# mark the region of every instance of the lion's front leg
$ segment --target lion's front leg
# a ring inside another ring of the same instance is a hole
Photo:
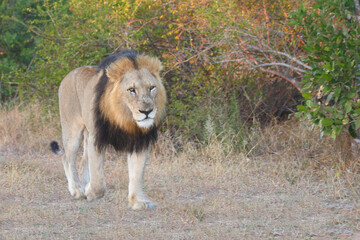
[[[86,184],[85,193],[87,200],[90,201],[102,197],[105,193],[106,185],[104,175],[104,151],[100,152],[96,149],[95,144],[95,138],[93,134],[89,134],[88,137],[87,152],[88,150],[88,169],[90,177],[90,182]]]
[[[136,153],[128,154],[128,159],[129,181],[129,203],[130,207],[134,210],[145,209],[155,209],[155,204],[150,201],[143,191],[143,179],[146,161],[148,154],[148,150]]]

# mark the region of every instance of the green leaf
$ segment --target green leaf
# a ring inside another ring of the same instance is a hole
[[[345,112],[346,114],[350,112],[352,108],[352,106],[351,101],[347,101],[345,105]]]
[[[325,104],[326,105],[328,105],[331,100],[332,100],[334,93],[333,91],[332,93],[330,93],[327,97]]]
[[[306,52],[311,53],[313,53],[315,50],[315,48],[311,46],[307,45],[304,45],[303,48]]]
[[[334,123],[336,125],[342,125],[344,123],[340,120],[335,120]]]
[[[329,106],[326,106],[325,105],[324,110],[330,113],[334,112],[334,111],[333,107]]]
[[[294,19],[292,19],[287,22],[287,23],[292,26],[295,25],[299,24],[297,23],[299,22]]]
[[[301,112],[297,112],[296,114],[295,112],[295,117],[299,118],[300,117],[304,114]]]
[[[312,95],[309,93],[302,93],[302,95],[304,99],[308,99],[312,98]]]
[[[356,95],[355,91],[352,91],[347,94],[347,98],[349,98],[350,99],[355,97]]]
[[[331,134],[333,139],[335,140],[336,138],[340,133],[343,127],[344,126],[339,125],[341,126],[333,126],[332,128],[332,132]]]
[[[355,130],[358,130],[360,126],[360,118],[358,118],[355,122]]]
[[[307,107],[302,105],[298,105],[297,107],[299,111],[304,111],[302,112],[307,111],[308,111],[308,108]]]
[[[313,10],[314,9],[318,9],[322,7],[323,5],[320,3],[316,3],[312,5]]]
[[[333,78],[333,76],[329,74],[322,74],[320,78],[326,81],[331,81]]]
[[[330,135],[332,134],[332,128],[327,128],[323,130],[324,133]]]
[[[323,118],[322,120],[321,118],[320,124],[323,126],[329,126],[333,124],[334,122],[334,120],[332,119],[327,118]]]
[[[309,108],[314,108],[314,104],[312,100],[308,100],[307,99],[306,104]]]
[[[326,70],[330,71],[334,70],[333,69],[330,62],[326,62],[323,66]]]
[[[339,97],[342,89],[343,88],[339,87],[335,89],[334,93],[334,97]]]

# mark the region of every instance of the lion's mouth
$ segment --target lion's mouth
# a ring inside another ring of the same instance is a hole
[[[137,125],[141,128],[148,128],[152,127],[154,123],[154,119],[152,118],[146,117],[146,118],[142,120],[136,121]]]
[[[154,119],[156,115],[156,109],[155,109],[150,112],[144,111],[138,111],[142,114],[135,114],[137,115],[133,117],[135,118],[137,125],[141,128],[148,128],[152,127],[154,123]]]

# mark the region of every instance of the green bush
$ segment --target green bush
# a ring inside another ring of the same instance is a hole
[[[2,1],[0,4],[0,36],[1,34],[0,43],[0,101],[7,101],[17,95],[17,91],[22,83],[22,73],[26,72],[31,66],[35,57],[35,47],[39,38],[36,34],[33,33],[26,23],[36,18],[32,13],[32,10],[37,8],[40,4],[39,1],[33,0],[21,0],[17,1]]]
[[[317,0],[310,10],[302,6],[293,16],[292,24],[302,29],[304,39],[306,43],[303,49],[311,54],[306,60],[312,69],[306,73],[302,82],[302,94],[306,101],[304,105],[298,105],[300,113],[296,114],[305,118],[309,118],[312,123],[320,126],[321,134],[329,134],[335,139],[344,127],[348,127],[351,134],[355,137],[355,130],[360,128],[360,102],[359,98],[360,90],[359,86],[360,64],[360,52],[359,50],[360,40],[359,36],[360,32],[359,22],[355,14],[354,0]]]

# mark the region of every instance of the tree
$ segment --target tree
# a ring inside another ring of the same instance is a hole
[[[36,16],[32,13],[32,9],[36,9],[41,3],[35,0],[25,0],[9,1],[5,0],[0,3],[0,69],[0,100],[10,99],[16,92],[13,87],[19,84],[19,82],[14,80],[19,72],[25,71],[31,67],[36,54],[35,51],[36,41],[38,40],[37,35],[32,32],[28,27],[25,22],[33,20]]]
[[[305,43],[303,49],[310,54],[305,60],[311,67],[305,74],[302,83],[302,95],[306,101],[304,105],[298,105],[299,113],[296,115],[310,119],[313,125],[320,125],[321,135],[325,134],[329,134],[335,139],[345,127],[353,137],[356,137],[356,131],[360,126],[360,78],[360,54],[359,50],[360,40],[360,36],[358,0],[317,0],[311,8],[301,7],[293,16],[292,24],[301,29]]]
[[[289,13],[298,6],[300,1],[292,0],[278,0],[270,1],[262,0],[255,3],[250,0],[250,6],[252,11],[243,11],[233,17],[234,22],[244,22],[244,19],[248,19],[245,24],[228,25],[222,39],[216,44],[222,46],[222,49],[226,49],[216,62],[221,64],[235,62],[242,64],[251,70],[257,69],[268,74],[277,76],[291,84],[300,91],[300,82],[306,70],[311,70],[310,66],[302,61],[307,55],[302,48],[304,42],[299,32],[289,25]],[[251,14],[250,18],[246,13]],[[257,15],[253,16],[257,11]]]

